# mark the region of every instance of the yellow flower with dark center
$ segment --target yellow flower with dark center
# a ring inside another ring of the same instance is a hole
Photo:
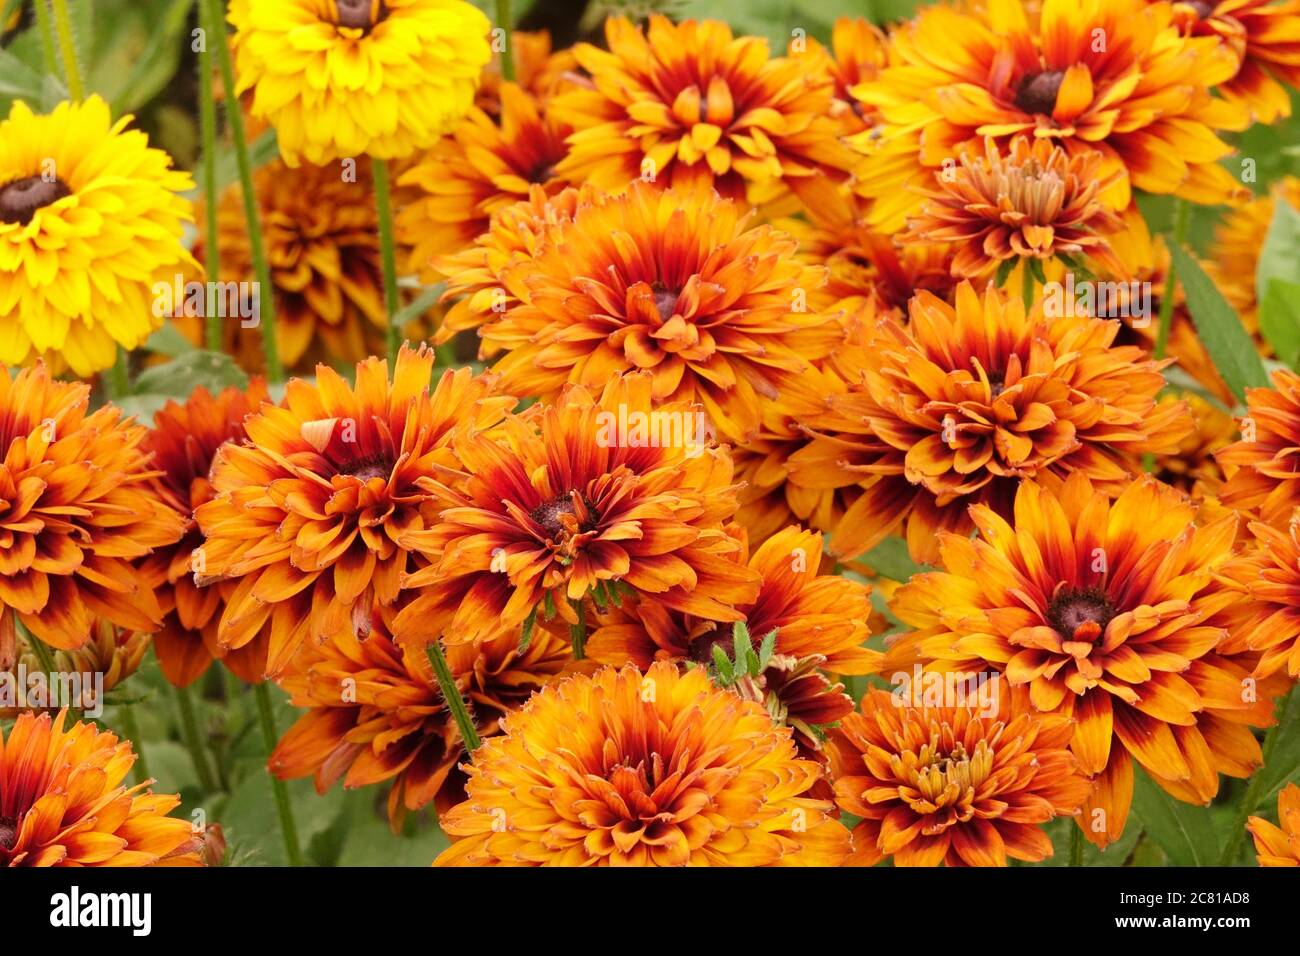
[[[1122,219],[1102,206],[1099,196],[1116,174],[1102,175],[1103,155],[1092,150],[1071,155],[1048,139],[1016,136],[1004,154],[992,138],[985,139],[983,157],[962,152],[956,165],[935,174],[939,189],[926,191],[927,201],[901,238],[902,243],[954,244],[956,251],[952,266],[954,273],[967,278],[990,278],[1000,265],[1024,259],[1046,260],[1081,256],[1107,274],[1120,277],[1127,271],[1107,245],[1105,235],[1122,229]]]
[[[149,145],[145,133],[127,129],[131,116],[112,121],[108,105],[96,95],[79,104],[62,103],[49,115],[36,115],[20,100],[0,125],[0,365],[21,366],[42,357],[57,371],[67,368],[82,378],[114,365],[118,346],[133,350],[161,325],[163,313],[155,308],[154,286],[196,266],[181,244],[183,224],[192,218],[191,203],[179,195],[195,186],[189,174],[172,169],[171,157]]]
[[[49,715],[20,714],[6,738],[0,729],[0,867],[108,866],[112,867],[198,866],[201,841],[194,837],[189,820],[166,816],[181,803],[179,795],[153,795],[144,783],[130,787],[122,785],[136,758],[130,743],[81,721],[65,731],[66,711],[52,721]]]
[[[451,644],[484,639],[556,616],[576,624],[574,607],[610,586],[644,595],[666,608],[716,621],[740,620],[736,607],[756,600],[759,575],[733,559],[741,545],[723,529],[736,510],[732,465],[728,452],[699,441],[699,408],[677,404],[654,406],[649,374],[614,378],[599,395],[573,385],[555,400],[509,418],[496,434],[459,429],[452,447],[462,472],[421,481],[420,490],[438,501],[438,516],[399,538],[399,545],[422,554],[428,564],[404,580],[417,593],[396,621],[398,640],[424,642],[439,632]]]
[[[1244,188],[1218,161],[1232,152],[1215,131],[1244,127],[1243,110],[1211,95],[1211,89],[1237,72],[1237,57],[1212,37],[1183,37],[1173,19],[1173,5],[1127,0],[1044,0],[1039,13],[1019,2],[995,2],[973,9],[940,5],[927,8],[891,36],[889,65],[874,79],[855,87],[854,94],[880,117],[880,124],[850,140],[864,158],[855,175],[858,193],[872,200],[869,225],[886,232],[897,230],[922,201],[911,187],[926,187],[933,172],[963,153],[979,149],[986,134],[1003,142],[1018,134],[1052,140],[1072,154],[1091,149],[1102,152],[1101,175],[1110,180],[1100,197],[1112,211],[1128,207],[1132,189],[1174,194],[1195,202],[1214,204],[1244,197]]]
[[[1056,483],[1075,470],[1116,494],[1138,470],[1134,456],[1145,452],[1172,453],[1194,424],[1185,404],[1158,405],[1164,363],[1146,360],[1137,347],[1113,347],[1119,323],[1072,315],[1046,320],[1039,308],[1027,315],[1021,302],[988,286],[982,300],[968,282],[957,288],[955,308],[924,292],[912,299],[910,326],[884,319],[866,346],[851,352],[861,364],[858,379],[844,395],[831,396],[829,413],[803,423],[815,438],[789,458],[790,481],[808,488],[860,487],[862,491],[832,532],[831,552],[844,558],[861,555],[902,525],[914,560],[930,563],[938,556],[936,531],[970,531],[967,507],[977,501],[1008,517],[1017,484],[1026,477]]]
[[[443,815],[441,825],[457,841],[439,856],[434,865],[836,866],[849,854],[848,831],[828,815],[832,804],[807,796],[821,775],[817,763],[798,758],[789,728],[778,728],[760,705],[713,686],[701,667],[682,673],[671,663],[659,662],[643,673],[632,667],[604,669],[592,676],[577,676],[539,691],[521,710],[504,718],[504,734],[485,741],[468,766],[467,800]]]
[[[904,623],[916,629],[891,646],[886,665],[933,661],[937,670],[960,672],[997,671],[1013,689],[1023,689],[1033,710],[1073,718],[1072,753],[1096,783],[1080,822],[1088,839],[1103,848],[1122,834],[1131,805],[1134,759],[1169,795],[1192,804],[1206,804],[1219,792],[1219,773],[1245,778],[1259,768],[1263,755],[1249,727],[1273,724],[1273,697],[1285,690],[1285,681],[1259,681],[1255,694],[1247,692],[1258,655],[1232,649],[1222,613],[1239,597],[1214,579],[1232,555],[1237,518],[1232,512],[1202,521],[1186,496],[1145,476],[1133,481],[1113,502],[1078,471],[1054,494],[1036,481],[1022,481],[1015,498],[1014,525],[982,504],[970,508],[977,537],[944,533],[940,541],[942,571],[918,575],[895,593],[891,608]]]
[[[1270,124],[1291,115],[1289,87],[1300,86],[1300,2],[1293,0],[1179,0],[1174,3],[1175,20],[1184,32],[1194,36],[1212,36],[1239,58],[1240,64],[1234,76],[1216,86],[1218,94],[1230,102],[1245,105],[1253,122]]]
[[[285,367],[309,370],[318,362],[354,362],[383,351],[387,318],[382,289],[382,270],[369,162],[362,156],[347,179],[341,163],[321,167],[304,164],[291,170],[279,159],[256,171],[254,181],[273,287],[279,355]],[[219,201],[220,282],[249,284],[256,279],[240,187],[235,183]],[[266,370],[261,327],[244,315],[227,314],[222,321],[223,349],[236,357],[242,367],[257,373]],[[194,344],[204,340],[204,317],[181,314],[175,322]],[[251,291],[239,305],[246,310],[254,301]],[[200,259],[206,254],[202,239],[194,249]],[[419,326],[403,331],[418,339]]]
[[[784,383],[806,371],[812,361],[828,355],[843,336],[838,322],[807,304],[811,293],[824,281],[823,271],[796,260],[794,239],[767,226],[751,227],[740,205],[701,193],[659,189],[639,182],[619,196],[580,201],[570,221],[558,223],[532,255],[516,257],[498,280],[510,297],[481,330],[484,354],[507,352],[493,367],[501,375],[504,390],[552,398],[566,382],[602,389],[612,376],[641,369],[651,372],[655,402],[700,402],[718,432],[739,441],[759,428],[761,400],[777,398]]]
[[[239,443],[245,438],[244,421],[248,415],[256,413],[269,396],[264,380],[254,378],[245,389],[230,387],[214,396],[200,386],[182,404],[170,401],[157,413],[147,442],[169,501],[186,523],[185,535],[177,544],[158,549],[141,563],[141,569],[156,594],[165,618],[153,641],[160,668],[167,681],[181,688],[194,682],[218,658],[245,682],[256,683],[265,671],[267,644],[264,632],[244,647],[226,653],[216,639],[222,608],[235,589],[233,581],[201,586],[195,583],[196,572],[201,580],[207,571],[201,562],[203,539],[192,513],[215,496],[209,473],[218,449],[228,441]]]
[[[409,268],[432,282],[439,278],[434,259],[460,252],[490,226],[492,214],[519,201],[527,200],[533,186],[541,186],[549,195],[563,190],[567,182],[555,169],[568,151],[564,141],[568,130],[548,117],[541,103],[517,84],[506,82],[500,86],[500,116],[495,118],[475,107],[451,136],[440,141],[427,156],[404,172],[398,183],[413,188],[413,195],[398,214],[398,240],[411,247]]]
[[[280,740],[269,760],[270,771],[285,780],[313,775],[318,793],[324,793],[341,779],[346,789],[391,782],[387,811],[394,830],[399,831],[407,812],[419,811],[432,801],[443,811],[464,798],[464,777],[456,765],[467,756],[423,647],[400,647],[390,639],[391,611],[377,607],[364,638],[342,634],[322,644],[309,643],[279,681],[297,707],[307,710]],[[492,640],[448,647],[445,655],[458,687],[469,706],[481,739],[499,732],[499,718],[523,704],[530,694],[561,673],[576,667],[568,640],[540,627],[522,652],[517,634],[505,634]]]
[[[1300,787],[1291,782],[1279,793],[1278,804],[1279,827],[1262,818],[1253,816],[1249,818],[1248,827],[1256,846],[1258,862],[1261,867],[1300,867]]]
[[[761,203],[789,191],[820,190],[826,177],[843,179],[852,157],[838,140],[839,126],[831,117],[835,84],[821,57],[771,57],[765,39],[734,36],[727,23],[711,20],[674,23],[654,14],[644,32],[625,18],[609,18],[604,26],[609,51],[581,43],[574,50],[578,63],[591,78],[580,88],[564,92],[553,101],[549,115],[576,130],[569,140],[570,154],[558,167],[559,173],[574,182],[590,182],[613,193],[640,179],[685,188],[710,187],[729,198]]]
[[[491,24],[478,9],[462,0],[280,0],[274,3],[232,0],[228,19],[233,26],[239,94],[253,89],[252,115],[275,126],[281,155],[291,167],[305,161],[318,165],[366,154],[382,159],[402,158],[433,145],[441,136],[451,131],[471,107],[481,71],[492,56],[487,40]]]
[[[152,481],[155,477],[144,448],[148,432],[108,404],[90,413],[88,384],[55,382],[41,363],[11,378],[7,370],[0,375],[0,573],[0,662],[13,660],[15,616],[31,633],[55,648],[74,650],[89,640],[96,617],[130,630],[152,632],[161,624],[162,612],[144,575],[132,562],[179,540],[184,520],[163,501]]]
[[[1082,807],[1091,786],[1067,748],[1073,728],[1069,718],[1013,708],[1005,697],[999,697],[990,713],[974,702],[924,707],[920,700],[905,700],[878,689],[869,689],[861,701],[861,712],[846,716],[828,740],[836,802],[840,809],[861,818],[854,831],[853,865],[872,866],[889,856],[897,866],[1007,866],[1008,858],[1035,863],[1052,856],[1052,843],[1040,826],[1057,816],[1074,814]]]
[[[403,577],[415,567],[402,537],[432,524],[439,508],[421,481],[456,465],[447,446],[455,427],[491,427],[514,399],[489,397],[491,383],[465,369],[445,372],[432,389],[433,351],[402,347],[390,380],[387,361],[372,358],[358,364],[354,387],[329,367],[319,366],[314,383],[295,378],[288,383],[282,406],[265,405],[245,422],[246,443],[226,442],[216,452],[210,478],[215,497],[194,511],[202,533],[200,583],[234,582],[218,626],[217,641],[222,650],[242,649],[269,628],[267,674],[278,675],[305,641],[362,634],[373,602],[389,607],[397,600]]]
[[[1247,411],[1240,421],[1241,439],[1217,452],[1217,461],[1231,474],[1219,493],[1224,506],[1247,512],[1276,527],[1286,527],[1300,503],[1300,405],[1300,376],[1284,368],[1272,374],[1273,388],[1246,389]]]

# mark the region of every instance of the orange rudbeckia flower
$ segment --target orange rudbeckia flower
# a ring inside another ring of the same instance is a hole
[[[970,508],[978,536],[944,534],[940,544],[943,571],[918,575],[895,593],[891,610],[915,631],[890,648],[890,662],[933,661],[945,671],[997,670],[1013,688],[1026,688],[1033,709],[1074,718],[1071,750],[1096,783],[1081,824],[1089,839],[1103,848],[1123,833],[1132,797],[1134,759],[1170,795],[1191,803],[1206,804],[1218,793],[1220,773],[1246,778],[1262,764],[1261,750],[1249,728],[1273,723],[1271,696],[1282,689],[1281,681],[1262,682],[1250,693],[1256,655],[1232,653],[1220,614],[1239,598],[1214,578],[1231,556],[1238,518],[1231,513],[1199,523],[1195,506],[1184,495],[1147,477],[1135,480],[1113,502],[1078,471],[1054,494],[1036,481],[1023,481],[1015,498],[1014,525],[983,504]]]
[[[221,649],[241,649],[269,627],[268,675],[281,673],[303,642],[361,633],[373,601],[385,606],[396,602],[404,575],[415,568],[402,537],[433,524],[439,508],[421,481],[454,464],[447,446],[453,429],[462,424],[489,426],[514,399],[489,397],[490,383],[465,369],[445,372],[432,389],[433,349],[402,347],[390,381],[387,362],[372,358],[358,364],[355,387],[329,367],[319,366],[314,383],[294,378],[288,384],[282,406],[265,405],[245,423],[247,442],[223,444],[214,458],[211,479],[215,497],[194,512],[205,539],[196,558],[202,581],[234,581],[216,635]]]
[[[1280,792],[1278,800],[1278,814],[1280,826],[1276,826],[1262,818],[1253,816],[1249,818],[1248,827],[1256,846],[1259,865],[1263,867],[1300,867],[1300,786],[1292,783]]]
[[[110,404],[89,411],[90,385],[55,381],[43,363],[13,375],[0,370],[0,667],[14,661],[15,617],[31,633],[54,648],[74,650],[89,640],[96,617],[127,629],[151,633],[159,627],[163,615],[148,580],[132,562],[180,539],[184,520],[164,502],[155,485],[146,447],[147,431]]]
[[[125,867],[200,865],[197,852],[203,842],[194,836],[190,821],[166,815],[180,803],[180,796],[151,793],[145,783],[130,787],[122,785],[136,759],[130,741],[123,741],[93,724],[79,722],[65,731],[66,711],[52,720],[48,714],[21,713],[6,738],[0,729],[0,867],[110,866]]]
[[[1053,140],[1073,155],[1090,149],[1102,152],[1101,175],[1113,178],[1100,197],[1116,212],[1128,206],[1133,189],[1174,194],[1195,202],[1214,204],[1245,197],[1244,187],[1218,161],[1232,152],[1215,131],[1245,127],[1243,111],[1210,93],[1212,88],[1235,74],[1238,58],[1215,39],[1182,36],[1168,4],[1148,4],[1143,0],[1044,0],[1038,13],[1018,0],[995,0],[977,7],[935,5],[891,34],[889,66],[852,92],[881,118],[878,125],[850,140],[865,158],[855,173],[858,193],[872,200],[870,226],[895,231],[922,201],[912,187],[927,185],[934,170],[979,147],[985,135],[1002,141],[1018,134]]]
[[[1009,858],[1035,863],[1052,856],[1052,842],[1040,827],[1055,817],[1079,812],[1091,787],[1067,748],[1073,728],[1068,718],[1014,708],[1002,693],[990,712],[971,702],[932,707],[879,689],[869,689],[862,699],[860,712],[847,715],[828,740],[836,804],[844,811],[862,818],[853,831],[853,865],[872,866],[889,856],[897,866],[1006,866]]]
[[[421,483],[421,491],[438,501],[439,517],[401,537],[400,545],[420,553],[428,564],[404,580],[417,594],[397,619],[398,639],[424,640],[440,633],[450,645],[482,639],[557,615],[570,622],[590,595],[631,589],[667,608],[713,620],[734,621],[742,617],[735,607],[755,601],[759,575],[733,559],[741,545],[723,530],[737,509],[732,464],[727,451],[698,443],[701,411],[688,405],[652,406],[652,380],[644,374],[614,379],[598,397],[579,386],[570,387],[552,404],[534,406],[522,415],[510,416],[497,434],[461,429],[452,447],[464,473],[449,473],[452,483],[430,477]]]
[[[504,734],[485,741],[468,766],[467,800],[443,815],[441,825],[457,841],[437,858],[436,866],[620,865],[625,866],[837,866],[849,851],[848,831],[828,814],[833,805],[807,795],[821,777],[817,763],[798,758],[790,730],[774,726],[767,712],[758,704],[711,685],[703,668],[680,673],[674,663],[658,662],[643,673],[632,667],[603,669],[592,676],[577,676],[541,690],[519,711],[504,718]]]

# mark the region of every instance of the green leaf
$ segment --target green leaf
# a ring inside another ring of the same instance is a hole
[[[749,658],[753,653],[752,641],[745,621],[738,621],[733,626],[733,658],[736,672],[740,674],[751,674]]]
[[[41,104],[43,81],[41,73],[24,62],[8,50],[0,49],[0,100],[24,100],[35,110]],[[8,113],[7,103],[3,115]]]
[[[222,353],[193,349],[159,365],[148,368],[138,376],[133,390],[136,395],[154,394],[177,398],[187,398],[196,387],[203,386],[214,394],[228,387],[247,388],[248,378],[231,357]]]
[[[175,325],[168,323],[149,336],[145,343],[145,348],[151,351],[171,357],[176,357],[197,349],[179,330]]]
[[[759,653],[759,672],[765,670],[774,653],[779,629],[775,628],[762,638],[761,647]]]
[[[352,828],[337,864],[341,867],[411,867],[428,868],[436,857],[449,845],[450,841],[436,825],[430,825],[410,836],[395,837],[385,822],[374,820]]]
[[[194,5],[193,0],[136,0],[130,3],[97,4],[92,24],[76,31],[79,46],[91,46],[86,80],[87,89],[96,91],[109,102],[115,117],[138,111],[164,89],[176,74],[183,53],[189,54],[192,42],[185,30],[188,16]]]
[[[885,540],[861,557],[861,561],[891,580],[906,582],[913,574],[924,572],[925,568],[912,560],[909,554],[906,542],[903,538],[893,537]]]
[[[1170,243],[1173,264],[1185,292],[1188,308],[1201,339],[1224,380],[1238,398],[1244,401],[1244,390],[1249,387],[1266,387],[1269,383],[1263,364],[1253,342],[1235,313],[1195,259],[1180,245]]]
[[[1272,346],[1277,355],[1286,365],[1294,367],[1300,357],[1300,283],[1273,277],[1268,281],[1266,291],[1260,300],[1259,319],[1261,333]]]
[[[525,620],[522,628],[518,651],[521,655],[527,651],[532,639],[535,627],[538,611],[538,607],[534,606]]]
[[[1151,780],[1140,767],[1135,767],[1133,810],[1144,826],[1149,837],[1163,849],[1172,866],[1215,866],[1221,849],[1209,808],[1187,804],[1172,797]]]
[[[734,679],[734,672],[731,661],[727,657],[726,653],[722,649],[720,645],[715,644],[712,648],[712,655],[715,668],[719,679],[721,683],[728,684],[732,683]]]
[[[1265,766],[1258,771],[1261,778],[1259,790],[1260,804],[1251,808],[1252,812],[1276,808],[1276,796],[1288,782],[1300,782],[1300,688],[1296,688],[1280,702],[1277,711],[1278,724]]]
[[[434,285],[423,287],[420,293],[410,302],[398,310],[392,318],[392,322],[400,328],[410,322],[421,317],[436,304],[446,288],[445,283],[439,283]]]

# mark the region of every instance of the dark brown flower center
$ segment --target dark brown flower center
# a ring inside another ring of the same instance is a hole
[[[530,517],[543,528],[549,540],[558,540],[570,533],[583,533],[593,529],[597,522],[595,509],[591,502],[576,492],[570,492],[556,497],[538,506],[530,513]]]
[[[387,6],[380,0],[336,0],[337,10],[337,22],[339,26],[367,31],[385,19],[388,14]]]
[[[16,817],[0,816],[0,849],[5,850],[9,850],[13,848],[17,842],[18,830]]]
[[[529,181],[534,184],[543,185],[549,182],[555,176],[555,164],[550,162],[542,161],[533,169],[529,176]]]
[[[393,463],[385,459],[377,457],[369,457],[353,463],[351,467],[340,472],[356,478],[363,482],[376,478],[388,479],[392,475]]]
[[[675,313],[679,292],[668,288],[663,282],[657,281],[652,284],[653,300],[661,320],[666,323]]]
[[[1192,0],[1188,4],[1197,14],[1198,18],[1205,19],[1211,16],[1215,9],[1216,4],[1202,0]]]
[[[1083,638],[1095,640],[1104,633],[1107,625],[1117,612],[1101,588],[1062,588],[1051,601],[1047,615],[1050,624],[1066,639]]]
[[[1056,106],[1057,96],[1065,75],[1063,70],[1051,70],[1025,76],[1019,84],[1014,101],[1016,106],[1024,112],[1032,114],[1050,115]]]
[[[12,182],[0,189],[0,221],[25,225],[29,223],[38,209],[48,206],[70,194],[71,190],[59,179],[48,180],[37,175]]]

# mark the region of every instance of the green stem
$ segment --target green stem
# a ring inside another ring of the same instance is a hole
[[[1251,776],[1242,800],[1235,813],[1226,836],[1224,848],[1219,866],[1234,866],[1242,842],[1245,838],[1248,819],[1256,810],[1260,801],[1263,782],[1262,769],[1268,766],[1272,751],[1277,741],[1282,722],[1279,718],[1279,722],[1267,731],[1262,747],[1262,766]]]
[[[220,261],[218,218],[218,200],[216,178],[216,111],[212,69],[212,56],[205,39],[198,57],[198,76],[204,180],[206,240],[204,250],[204,272],[210,282],[219,281]],[[221,351],[223,342],[221,317],[211,301],[206,304],[205,344],[210,351]],[[201,0],[197,1],[197,15],[205,38],[215,38],[219,33],[209,21],[207,5]]]
[[[304,865],[292,809],[285,782],[271,773],[271,781],[287,857],[290,867],[300,867]],[[266,680],[255,685],[254,689],[261,728],[268,756],[272,753],[276,745],[278,736],[274,720],[270,695]]]
[[[435,672],[436,678],[443,696],[452,714],[468,752],[472,753],[480,747],[481,741],[468,710],[465,700],[457,686],[440,644],[440,639],[434,638],[427,648],[427,654]]]
[[[84,88],[66,0],[51,0],[58,43],[66,74],[69,92],[72,100],[79,103],[84,97]]]
[[[1022,270],[1022,295],[1026,314],[1031,310],[1034,302],[1035,285],[1033,272],[1030,266],[1030,260],[1022,257],[1020,266]]]
[[[243,116],[237,92],[232,59],[225,33],[220,0],[202,0],[208,12],[207,20],[215,29],[215,35],[208,39],[214,46],[223,81],[227,117],[234,145],[249,236],[250,250],[260,294],[260,328],[266,359],[267,377],[271,384],[280,384],[285,378],[279,355],[273,285],[264,243]]]
[[[496,18],[497,24],[504,32],[504,45],[501,55],[501,70],[503,79],[507,81],[514,81],[516,76],[513,54],[512,26],[513,20],[511,10],[510,0],[496,0]]]
[[[378,223],[386,310],[388,319],[386,328],[387,350],[390,359],[395,361],[401,344],[401,333],[394,320],[399,309],[399,299],[389,173],[387,163],[380,159],[372,159],[372,174]]]
[[[37,0],[34,4],[37,22],[42,41],[45,70],[47,74],[53,76],[59,73],[59,65],[53,24],[48,3],[44,0]]]
[[[1069,865],[1073,867],[1082,867],[1084,863],[1085,836],[1079,823],[1075,821],[1072,826]]]
[[[200,786],[207,795],[217,791],[217,784],[207,760],[207,750],[201,734],[190,689],[178,687],[174,689],[180,715],[182,730]]]
[[[587,629],[585,603],[580,601],[571,601],[571,605],[576,613],[579,621],[570,627],[570,633],[574,660],[582,660],[585,656],[585,642],[587,635]]]
[[[136,758],[133,769],[137,782],[148,781],[151,777],[144,749],[144,744],[135,715],[133,706],[129,704],[124,704],[119,707],[120,721],[123,732],[127,739],[131,741]]]
[[[1157,337],[1153,352],[1153,358],[1159,360],[1165,357],[1172,320],[1177,281],[1175,266],[1171,258],[1167,271],[1166,280],[1160,303]],[[1185,243],[1191,205],[1175,197],[1174,222],[1170,243],[1181,246]]]
[[[113,366],[111,367],[108,380],[106,384],[109,398],[114,399],[125,397],[130,391],[130,378],[128,366],[128,358],[126,350],[118,345],[116,358]]]

